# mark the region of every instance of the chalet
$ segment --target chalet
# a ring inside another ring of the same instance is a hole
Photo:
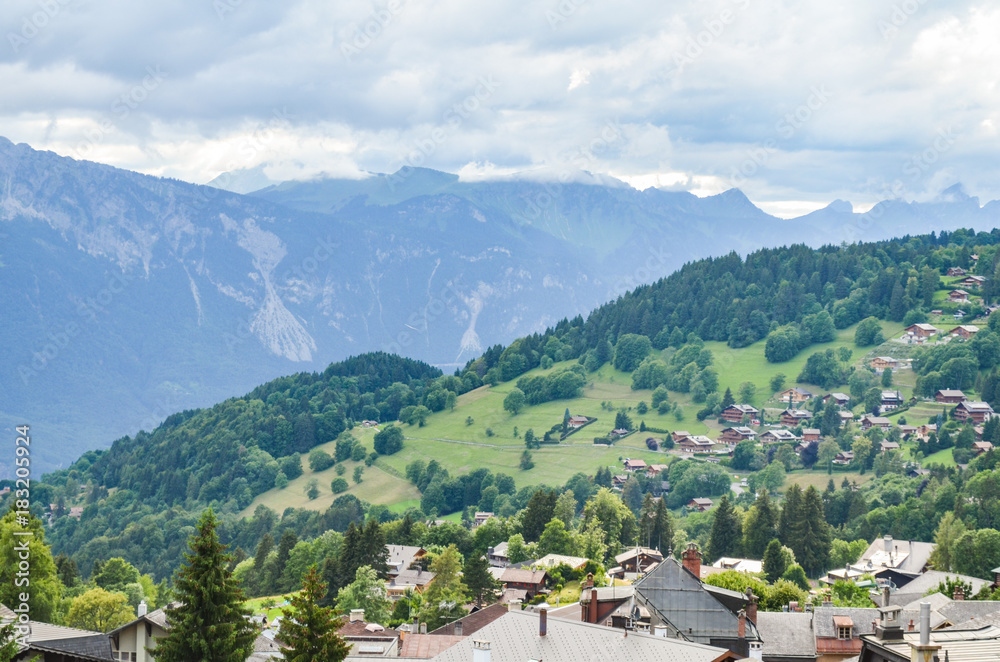
[[[675,443],[679,443],[685,439],[691,437],[691,434],[687,431],[680,430],[672,432],[672,438]]]
[[[496,568],[504,568],[511,564],[508,555],[508,544],[506,541],[498,544],[494,547],[489,547],[487,556],[490,566]]]
[[[847,465],[851,463],[854,459],[854,455],[853,451],[842,451],[837,454],[833,460],[832,459],[833,464],[843,465]]]
[[[847,410],[843,410],[838,412],[842,423],[846,423],[851,421],[855,418],[853,412]]]
[[[805,428],[802,432],[802,439],[806,442],[819,441],[821,436],[821,432],[819,429],[809,428]]]
[[[947,270],[947,276],[954,277],[966,276],[966,270],[960,267],[949,267]]]
[[[792,409],[786,409],[780,413],[780,420],[783,425],[791,426],[793,427],[811,419],[812,417],[812,413],[806,410]]]
[[[436,576],[436,573],[421,569],[419,566],[414,569],[406,569],[401,571],[394,577],[392,577],[387,585],[387,596],[394,601],[404,596],[408,590],[412,590],[421,594],[429,586]]]
[[[695,435],[684,438],[678,445],[679,449],[686,452],[695,453],[706,453],[710,452],[715,443],[711,439],[703,435]]]
[[[386,545],[386,550],[388,555],[387,562],[388,569],[387,573],[391,578],[397,575],[402,571],[411,568],[411,566],[426,554],[426,550],[418,546],[390,545]]]
[[[643,460],[639,459],[632,459],[626,458],[624,462],[624,466],[626,471],[631,472],[645,471],[647,467],[647,465]]]
[[[804,451],[810,446],[812,442],[807,442],[803,441],[795,446],[794,451],[799,456]]]
[[[661,464],[653,464],[648,466],[647,471],[647,476],[652,477],[660,474],[668,470],[669,465]]]
[[[545,586],[549,579],[547,572],[544,570],[536,570],[521,568],[515,568],[509,567],[504,570],[500,580],[505,589],[513,589],[526,591],[526,596],[529,600],[535,596],[545,591]]]
[[[953,303],[969,303],[969,294],[966,290],[960,289],[950,291],[948,297],[948,302]]]
[[[977,275],[969,275],[964,279],[958,282],[959,286],[966,287],[980,288],[986,281],[985,277]]]
[[[341,617],[342,623],[337,633],[351,647],[348,655],[388,657],[395,657],[399,655],[401,639],[400,634],[397,630],[387,628],[380,624],[366,621],[364,609],[354,609],[347,615]]]
[[[477,528],[484,523],[489,519],[494,516],[494,512],[475,512],[474,517],[472,524],[473,528]]]
[[[902,436],[907,437],[916,434],[918,428],[916,426],[908,425],[899,425],[898,427]]]
[[[364,420],[361,424],[363,428],[377,428],[379,424],[377,421],[369,420]]]
[[[769,443],[790,442],[800,441],[799,437],[798,437],[789,430],[779,429],[772,429],[763,433],[760,438],[761,442],[765,444]]]
[[[958,337],[969,341],[980,329],[974,325],[959,325],[949,331],[947,335]]]
[[[900,450],[900,444],[896,442],[884,440],[880,442],[880,449],[882,454],[892,451]]]
[[[932,337],[940,332],[937,328],[930,324],[924,323],[917,323],[919,324],[914,324],[904,329],[906,334],[915,337],[924,339]]]
[[[833,392],[823,398],[824,405],[832,401],[840,407],[845,407],[849,405],[851,399],[849,395],[838,392]]]
[[[711,567],[724,570],[731,570],[748,574],[756,574],[763,572],[762,561],[749,559],[725,557],[721,557],[713,563]]]
[[[590,420],[587,416],[571,416],[570,417],[567,423],[568,427],[574,429],[578,429],[588,424]]]
[[[962,402],[967,399],[965,395],[961,390],[953,389],[944,389],[936,391],[935,395],[935,399],[938,403],[957,404]]]
[[[870,364],[872,368],[876,373],[880,373],[887,369],[894,370],[898,367],[898,361],[890,357],[880,356],[881,357],[876,357],[871,360]]]
[[[883,410],[892,410],[902,406],[904,401],[901,393],[897,390],[883,390],[881,393],[881,406]]]
[[[752,419],[756,417],[759,411],[751,405],[741,404],[733,404],[722,411],[720,416],[723,420],[734,423],[741,423],[746,415]]]
[[[994,413],[993,409],[988,403],[984,402],[972,401],[967,400],[958,404],[953,411],[955,418],[960,421],[972,420],[976,423],[982,423]]]
[[[972,449],[977,456],[990,451],[993,449],[993,444],[989,442],[985,441],[977,441],[972,444]]]
[[[623,438],[631,433],[629,429],[619,428],[614,430],[610,434],[610,436],[615,439],[619,439]]]
[[[704,512],[710,509],[714,505],[712,500],[708,498],[693,498],[686,504],[688,508],[690,508],[699,512]]]
[[[620,489],[624,487],[629,478],[629,474],[618,474],[612,476],[612,487]]]
[[[805,389],[798,387],[794,387],[784,390],[776,395],[776,399],[779,401],[784,402],[790,405],[795,404],[800,404],[806,402],[814,397],[812,393]]]
[[[890,429],[893,425],[890,419],[883,417],[878,417],[870,415],[866,415],[861,420],[861,428],[866,431],[875,426],[882,428],[884,430]]]
[[[630,574],[640,576],[654,567],[663,561],[663,554],[656,550],[642,547],[635,547],[615,556],[615,562],[619,569],[625,574]]]
[[[932,433],[937,433],[937,423],[929,423],[921,425],[917,429],[917,435],[924,438],[928,437]]]
[[[734,445],[744,440],[753,441],[756,439],[756,432],[748,427],[737,426],[739,427],[730,427],[723,429],[718,441],[725,444]]]
[[[935,316],[939,316],[943,315],[943,311],[940,309],[934,309],[930,311],[930,314]]]
[[[701,555],[695,543],[689,543],[681,563],[672,557],[666,557],[658,566],[635,583],[634,594],[636,605],[649,611],[652,628],[661,628],[663,636],[726,648],[740,656],[760,658],[761,639],[757,627],[757,599],[751,592],[742,593],[705,584],[701,580]]]

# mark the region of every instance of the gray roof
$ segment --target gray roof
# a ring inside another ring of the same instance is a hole
[[[827,606],[815,609],[815,617],[814,624],[816,637],[837,637],[837,629],[834,625],[833,616],[846,616],[852,620],[854,628],[854,634],[860,635],[873,633],[873,622],[879,618],[878,608],[859,608]]]
[[[877,538],[862,555],[857,566],[865,565],[867,561],[872,561],[875,571],[879,570],[884,565],[905,573],[916,574],[920,573],[927,564],[936,545],[931,543],[916,541],[889,539],[890,555],[885,552],[886,539],[882,538]],[[934,582],[935,587],[939,580]]]
[[[930,632],[930,643],[942,646],[937,654],[940,660],[949,659],[953,662],[996,659],[997,651],[1000,646],[1000,629],[992,625],[976,630],[939,630]],[[903,641],[878,641],[868,636],[864,641],[865,648],[881,648],[886,649],[905,659],[910,659],[912,649],[911,645],[919,642],[919,632],[904,632]]]
[[[948,603],[937,611],[956,627],[968,626],[970,622],[976,619],[989,617],[1000,613],[1000,601],[987,601],[959,600]]]
[[[815,659],[816,653],[815,637],[812,628],[812,614],[797,612],[758,612],[756,625],[763,640],[762,652],[765,657],[785,657],[800,656],[807,659]]]
[[[710,662],[726,652],[724,649],[673,639],[632,632],[625,633],[619,629],[550,617],[547,620],[547,636],[539,637],[539,614],[517,611],[508,613],[476,633],[433,658],[433,662],[467,662],[473,658],[473,641],[489,642],[492,662],[522,662],[533,659],[548,662],[577,662],[581,660],[626,660],[633,662]]]
[[[413,561],[415,556],[423,549],[418,546],[390,545],[385,545],[388,552],[388,559],[387,563],[390,568],[397,568],[401,570],[407,569]]]
[[[399,572],[391,581],[390,585],[394,587],[422,586],[426,585],[432,581],[437,574],[428,570],[411,569],[407,569]]]
[[[922,597],[929,591],[936,588],[947,578],[958,578],[972,585],[973,593],[977,593],[981,588],[990,582],[974,577],[933,570],[929,570],[903,586],[897,591],[890,594],[890,604],[904,606]]]

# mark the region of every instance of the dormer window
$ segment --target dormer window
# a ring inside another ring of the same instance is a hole
[[[853,622],[849,616],[834,616],[833,619],[838,639],[846,640],[847,639],[852,639]]]

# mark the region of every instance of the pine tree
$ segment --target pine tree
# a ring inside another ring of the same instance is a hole
[[[295,532],[290,529],[286,529],[283,533],[278,546],[278,550],[276,562],[269,577],[270,591],[279,592],[284,592],[292,589],[292,586],[285,585],[281,580],[292,550],[298,542]]]
[[[158,662],[188,662],[195,660],[206,662],[243,662],[252,652],[256,635],[248,620],[249,612],[243,607],[244,597],[242,591],[226,567],[230,559],[216,533],[217,521],[212,510],[208,508],[199,519],[197,532],[189,541],[191,553],[186,554],[186,564],[175,574],[174,593],[179,605],[165,610],[170,627],[168,634],[157,642],[155,655]]]
[[[770,541],[777,537],[778,520],[779,516],[777,508],[766,490],[762,490],[747,514],[744,525],[744,553],[750,558],[762,558]]]
[[[779,519],[778,531],[780,543],[794,550],[793,542],[796,534],[795,528],[799,520],[802,500],[802,491],[796,482],[786,492],[784,502]]]
[[[738,515],[735,511],[728,495],[724,495],[720,500],[715,510],[708,548],[708,556],[714,560],[725,556],[738,556],[741,540],[741,524]]]
[[[672,544],[674,529],[673,519],[662,498],[657,501],[654,523],[652,542],[651,544],[665,555]]]
[[[799,519],[795,527],[795,541],[797,545],[792,546],[797,562],[804,568],[808,575],[815,576],[824,570],[828,566],[832,539],[830,528],[825,519],[822,499],[818,491],[812,485],[803,493]]]
[[[735,400],[730,388],[727,387],[720,404],[721,409],[724,410],[735,403]]]
[[[269,533],[265,533],[258,544],[254,559],[252,589],[256,593],[261,595],[268,592],[268,578],[266,574],[266,565],[267,559],[274,546],[274,541],[273,536]]]
[[[790,564],[789,560],[788,550],[781,545],[780,541],[773,539],[768,543],[763,559],[763,570],[765,578],[768,582],[773,583],[783,576]]]
[[[304,577],[302,590],[290,598],[290,607],[283,610],[283,617],[280,632],[280,639],[285,644],[284,659],[293,662],[339,662],[345,659],[351,648],[337,633],[342,624],[330,608],[319,606],[327,598],[327,587],[321,580],[315,566],[312,566]]]
[[[480,554],[472,554],[466,561],[463,567],[463,574],[462,578],[477,606],[481,606],[492,603],[499,594],[500,585],[489,571],[489,563],[486,557]]]

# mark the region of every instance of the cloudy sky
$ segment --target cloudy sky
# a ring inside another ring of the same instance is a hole
[[[846,198],[862,210],[887,197],[926,200],[958,181],[984,201],[1000,197],[1000,88],[1000,8],[995,3],[934,0],[844,0],[838,3],[798,0],[618,0],[459,1],[455,0],[162,0],[152,3],[117,0],[5,0],[0,7],[0,135],[38,148],[201,184],[226,171],[261,166],[272,180],[328,175],[357,177],[419,164],[479,179],[530,170],[541,176],[580,169],[619,177],[640,188],[660,185],[709,195],[737,185],[766,210],[788,216]]]

